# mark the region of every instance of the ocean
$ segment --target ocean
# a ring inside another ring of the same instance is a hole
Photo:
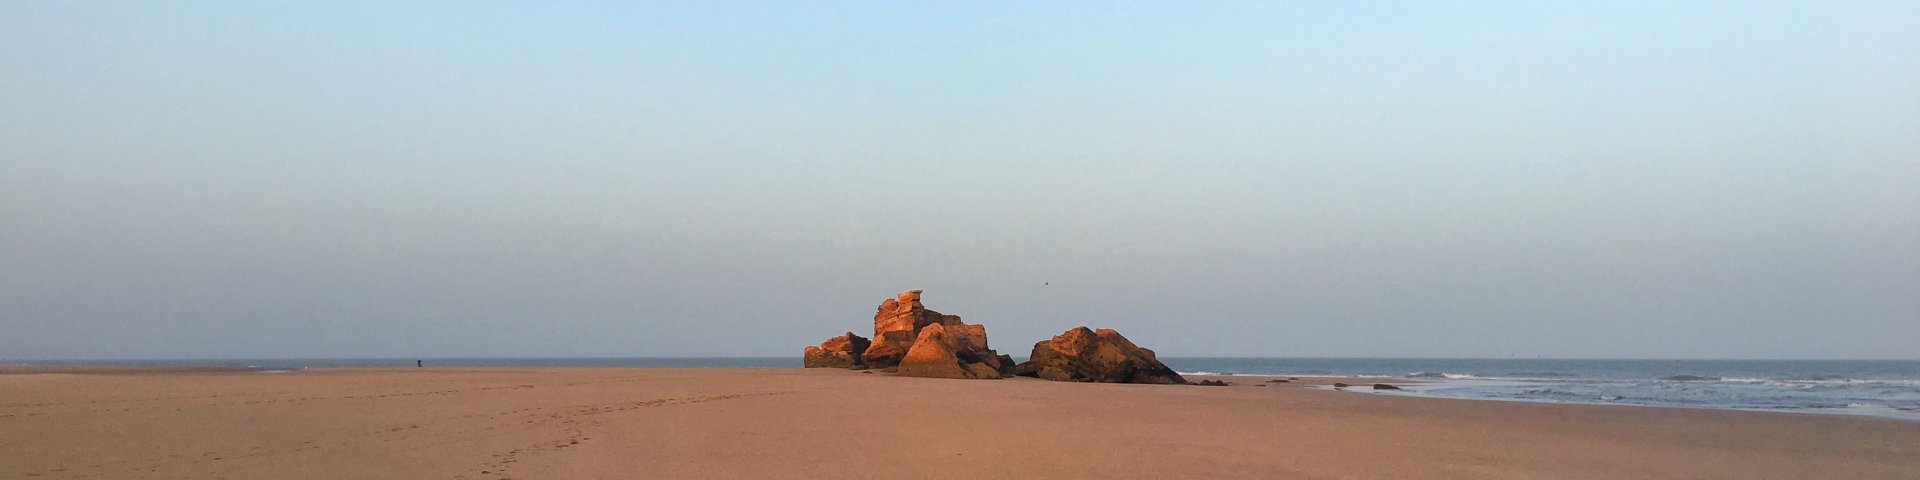
[[[1356,394],[1406,395],[1491,400],[1708,408],[1866,415],[1920,421],[1920,361],[1906,360],[1589,360],[1567,359],[1382,359],[1360,358],[1162,358],[1163,362],[1180,372],[1195,374],[1370,377],[1419,381],[1400,385],[1404,390],[1349,389]]]
[[[1468,399],[1707,408],[1866,415],[1920,422],[1920,360],[1601,360],[1545,359],[1255,358],[1162,357],[1162,362],[1184,374],[1307,376],[1343,376],[1414,380],[1398,391],[1351,389],[1352,394],[1410,395]],[[626,367],[759,368],[799,368],[799,357],[671,358],[424,358],[427,367]],[[234,368],[281,372],[311,367],[412,367],[416,359],[291,359],[4,361],[0,364],[75,365],[115,365]]]

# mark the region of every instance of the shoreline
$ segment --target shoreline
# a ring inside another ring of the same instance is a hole
[[[1379,376],[1298,376],[1254,374],[1208,375],[1183,373],[1182,376],[1229,381],[1251,378],[1272,379],[1297,378],[1316,381],[1306,385],[1316,390],[1351,395],[1370,395],[1420,399],[1478,402],[1503,402],[1548,405],[1616,407],[1762,413],[1767,414],[1790,414],[1882,420],[1903,423],[1920,424],[1920,418],[1836,409],[1774,409],[1707,406],[1665,405],[1568,401],[1514,398],[1482,397],[1456,397],[1427,394],[1416,389],[1396,390],[1378,390],[1370,388],[1373,383],[1385,383],[1397,386],[1424,384],[1442,384],[1459,379],[1431,379]],[[1334,387],[1332,383],[1349,383],[1350,387],[1342,388]]]
[[[1500,402],[1554,405],[1595,406],[1716,411],[1745,412],[1772,414],[1788,414],[1861,418],[1920,424],[1920,417],[1909,416],[1887,412],[1853,411],[1846,409],[1781,408],[1775,409],[1709,406],[1661,405],[1630,403],[1615,403],[1513,398],[1483,397],[1453,397],[1425,394],[1415,391],[1342,391],[1339,393],[1381,395],[1414,398],[1449,400]],[[1329,387],[1327,391],[1339,391]]]

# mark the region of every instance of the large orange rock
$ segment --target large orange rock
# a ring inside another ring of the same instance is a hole
[[[941,324],[934,324],[924,327],[898,366],[897,373],[903,376],[964,379],[1001,379],[1003,369],[997,355],[993,355],[991,351],[969,350],[966,338],[950,333],[956,330]]]
[[[1036,343],[1030,360],[1013,367],[1013,374],[1059,381],[1117,383],[1188,384],[1184,378],[1158,361],[1153,351],[1137,346],[1113,329],[1092,330],[1082,326],[1067,331],[1049,340]]]
[[[945,334],[953,339],[952,347],[959,356],[971,363],[981,363],[980,357],[997,357],[996,353],[988,348],[984,326],[967,324],[957,315],[948,315],[926,308],[921,301],[922,290],[907,290],[883,301],[877,309],[874,320],[874,336],[872,344],[862,356],[863,363],[874,368],[897,367],[913,346],[925,328],[934,325],[942,326]],[[1010,362],[994,360],[985,362],[992,368],[1004,372],[1012,366]]]
[[[908,352],[899,363],[897,373],[902,376],[963,379],[976,378],[961,362],[954,348],[954,339],[946,333],[942,325],[934,324],[923,328]]]
[[[870,345],[869,340],[849,332],[830,339],[817,346],[807,346],[803,352],[803,363],[805,368],[864,368],[862,356]]]

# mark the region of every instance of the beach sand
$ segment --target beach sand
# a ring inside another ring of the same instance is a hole
[[[14,368],[0,372],[0,478],[464,479],[673,478],[1603,478],[1920,478],[1920,423],[1847,416],[1434,399],[1322,391],[1293,383],[1257,387],[1263,379],[1233,376],[1230,387],[1055,383],[1026,378],[996,381],[936,380],[826,369],[317,369],[283,373],[212,371]]]

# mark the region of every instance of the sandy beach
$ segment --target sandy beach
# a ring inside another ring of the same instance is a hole
[[[318,369],[285,372],[11,368],[0,374],[0,478],[464,478],[1475,478],[1920,478],[1920,423],[1829,415],[1454,400],[1351,394],[1233,376],[1230,387],[1061,383],[1024,378],[996,381],[939,380],[825,369]]]

